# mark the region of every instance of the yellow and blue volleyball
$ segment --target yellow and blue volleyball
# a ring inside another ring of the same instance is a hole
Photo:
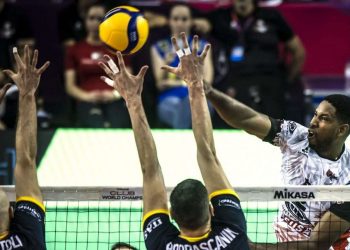
[[[109,11],[105,16],[102,22],[99,27],[99,34],[100,38],[107,46],[124,54],[131,54],[136,52],[142,48],[146,42],[149,34],[149,26],[147,21],[138,9],[130,6],[119,6]]]

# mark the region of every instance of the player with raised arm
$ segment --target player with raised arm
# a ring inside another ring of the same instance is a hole
[[[292,121],[278,120],[259,113],[241,103],[206,85],[206,95],[222,118],[231,126],[243,130],[275,145],[280,147],[282,154],[282,174],[285,185],[346,185],[350,180],[350,151],[344,144],[350,132],[350,98],[344,95],[331,95],[326,97],[317,108],[308,128]],[[323,215],[330,207],[331,202],[285,202],[280,207],[277,219],[274,225],[277,237],[280,242],[300,240],[308,240],[313,229]],[[330,231],[338,230],[338,236],[341,232],[338,227],[333,227],[331,222]]]
[[[109,57],[105,57],[106,62],[100,64],[110,79],[103,77],[104,82],[114,85],[116,89],[126,101],[130,113],[144,177],[144,217],[143,224],[146,247],[151,250],[178,249],[196,250],[205,249],[231,249],[244,250],[248,249],[246,230],[246,222],[237,196],[225,175],[216,155],[209,113],[202,86],[202,69],[203,61],[209,49],[208,45],[201,55],[197,57],[198,43],[198,37],[195,38],[193,53],[190,52],[185,34],[182,34],[182,38],[185,43],[184,51],[177,49],[180,57],[180,64],[178,68],[163,67],[169,71],[175,73],[189,84],[193,112],[192,116],[194,132],[198,147],[198,160],[201,172],[206,185],[205,187],[200,181],[189,179],[183,181],[176,186],[170,195],[171,211],[168,212],[166,191],[160,166],[157,158],[155,145],[142,107],[141,94],[143,79],[146,68],[142,68],[138,76],[132,76],[125,69],[121,54],[117,52],[120,67],[120,71]],[[179,226],[178,230],[170,221],[170,215]],[[172,41],[175,47],[178,48],[176,40],[174,37]],[[208,198],[209,190],[212,207]]]
[[[0,249],[6,250],[15,249],[31,249],[33,250],[46,249],[45,242],[45,229],[44,224],[45,210],[40,189],[37,178],[36,167],[37,141],[37,123],[35,93],[40,81],[40,77],[50,64],[47,61],[41,68],[37,69],[38,53],[36,49],[32,55],[28,46],[25,46],[23,59],[21,59],[16,48],[12,49],[16,63],[17,72],[10,70],[4,70],[4,73],[8,75],[18,87],[19,93],[19,104],[18,121],[16,135],[16,156],[15,178],[16,203],[14,212],[13,214],[6,195],[0,188]]]

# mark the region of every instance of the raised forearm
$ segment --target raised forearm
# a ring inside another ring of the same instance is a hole
[[[37,146],[36,142],[37,138],[37,125],[36,106],[35,97],[33,94],[21,95],[21,92],[19,95],[19,110],[17,127],[16,134],[16,143],[17,161],[17,165],[24,167],[35,167],[35,164],[37,152]]]
[[[192,114],[192,127],[194,134],[197,146],[197,158],[201,173],[207,189],[209,193],[219,190],[223,189],[232,188],[225,174],[217,157],[216,152],[213,135],[211,119],[209,112],[208,106],[203,88],[200,84],[196,84],[189,89]]]
[[[231,126],[235,128],[242,129],[249,133],[254,135],[262,139],[266,137],[270,129],[271,125],[269,118],[265,115],[259,113],[247,106],[219,91],[212,88],[207,94],[208,99],[214,107],[222,119]]]
[[[156,147],[145,113],[142,103],[141,99],[142,98],[138,97],[134,99],[127,101],[127,104],[131,120],[133,130],[140,160],[142,171],[144,175],[151,175],[155,173],[160,170],[160,168],[157,156]]]
[[[209,111],[208,106],[203,88],[199,82],[195,84],[189,88],[189,92],[192,114],[192,125],[193,131],[197,145],[199,151],[211,151],[209,152],[203,152],[204,155],[208,153],[216,155],[215,149],[212,127],[211,119]]]

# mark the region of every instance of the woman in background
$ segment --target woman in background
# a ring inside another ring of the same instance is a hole
[[[191,117],[189,100],[188,95],[188,90],[185,83],[173,74],[162,71],[161,66],[168,65],[175,67],[179,64],[179,60],[176,54],[173,50],[170,38],[158,40],[151,48],[151,56],[153,71],[156,81],[156,85],[159,93],[158,98],[158,117],[161,122],[172,128],[181,129],[186,129],[191,127]],[[186,5],[178,4],[171,7],[169,18],[169,24],[172,36],[174,36],[178,38],[181,32],[185,32],[191,44],[193,36],[190,35],[192,26],[192,16],[190,7]],[[208,55],[205,61],[204,80],[211,85],[213,78],[213,68],[211,55]],[[201,53],[206,43],[205,40],[200,39],[200,46],[199,53]]]
[[[98,64],[104,54],[107,54],[113,57],[113,55],[99,39],[99,25],[103,19],[106,12],[105,6],[98,4],[93,4],[88,8],[85,17],[85,26],[87,35],[85,39],[67,48],[65,63],[65,84],[67,93],[76,100],[76,116],[79,127],[99,128],[104,127],[122,128],[129,127],[129,118],[124,101],[120,99],[119,95],[109,86],[104,83],[100,78],[103,73]]]

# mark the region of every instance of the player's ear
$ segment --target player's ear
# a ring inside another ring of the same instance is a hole
[[[339,137],[342,137],[348,135],[350,127],[349,124],[343,124],[339,126],[338,133]]]
[[[10,204],[9,208],[9,212],[8,210],[9,214],[9,216],[10,222],[14,217],[14,211],[12,206]]]
[[[211,203],[209,205],[209,211],[211,216],[214,216],[214,209]]]

